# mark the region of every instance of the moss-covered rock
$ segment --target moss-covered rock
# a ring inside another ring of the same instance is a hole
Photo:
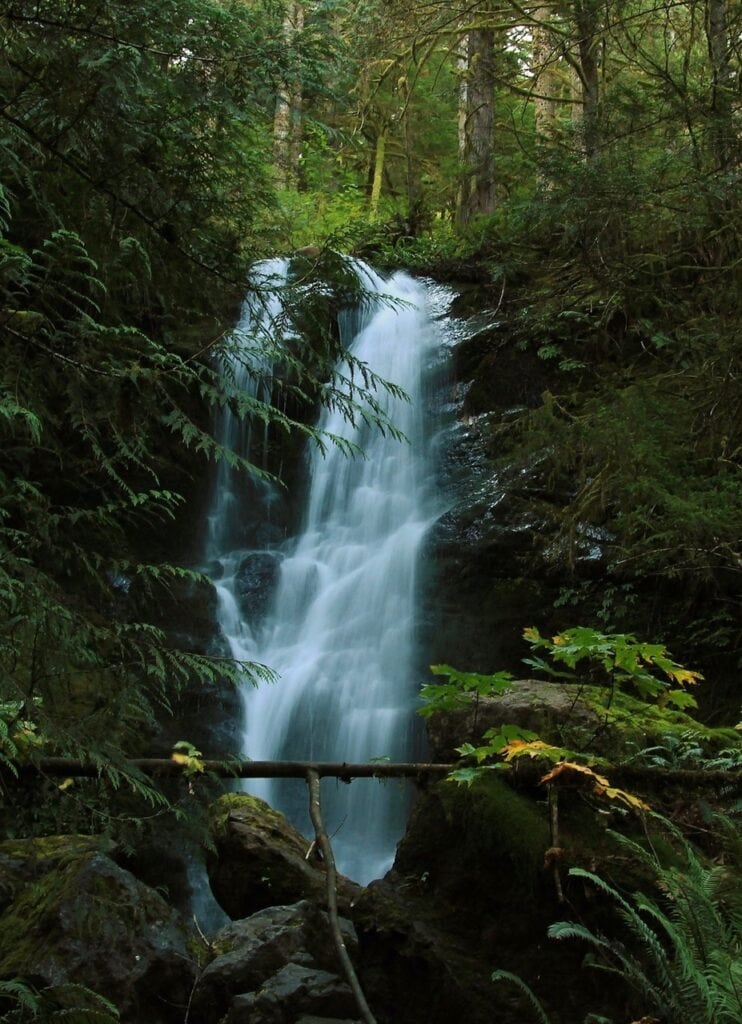
[[[684,712],[647,703],[619,690],[580,684],[550,682],[527,679],[513,681],[510,691],[497,697],[483,698],[469,707],[451,712],[437,713],[428,720],[428,737],[434,756],[443,762],[456,759],[456,747],[465,742],[477,743],[487,729],[513,724],[534,732],[546,742],[617,761],[633,758],[642,750],[679,737],[693,738],[708,757],[725,748],[742,748],[742,736],[735,729],[707,727]]]
[[[214,897],[231,918],[244,918],[266,907],[289,904],[305,898],[323,905],[325,901],[325,876],[321,863],[315,856],[307,858],[310,844],[284,817],[259,798],[243,794],[224,794],[210,809],[210,830],[214,849],[207,854],[207,868]],[[359,887],[339,876],[338,891],[340,906],[347,906]]]
[[[159,894],[143,885],[95,848],[95,839],[71,836],[0,843],[0,861],[13,888],[0,919],[0,977],[22,977],[50,987],[75,982],[103,995],[120,1007],[122,1022],[164,1024],[181,1020],[196,971],[187,950],[187,931]]]
[[[380,1010],[380,1019],[397,1024],[491,1024],[492,1020],[514,1022],[523,1018],[518,998],[507,987],[491,985],[490,976],[495,967],[506,968],[534,981],[534,964],[542,975],[550,978],[554,988],[566,971],[577,971],[580,957],[573,949],[552,946],[545,937],[548,925],[560,912],[552,872],[544,862],[552,842],[546,805],[515,792],[498,778],[488,778],[468,788],[440,782],[420,799],[396,858],[394,872],[365,890],[353,912],[360,939],[363,981]],[[581,998],[564,1002],[571,1016],[553,1019],[574,1022],[586,1004]]]

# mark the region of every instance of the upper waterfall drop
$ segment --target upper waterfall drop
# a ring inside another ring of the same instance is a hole
[[[278,550],[280,566],[269,612],[258,632],[242,614],[235,588],[241,551],[211,552],[224,569],[217,585],[220,625],[235,657],[262,661],[278,674],[276,685],[244,690],[245,723],[244,755],[253,759],[359,761],[380,757],[403,760],[414,756],[417,649],[416,581],[421,543],[438,510],[431,466],[425,403],[426,371],[438,348],[437,327],[429,312],[426,286],[401,272],[384,281],[364,264],[353,263],[366,295],[357,308],[339,315],[340,337],[354,359],[403,389],[409,401],[379,388],[374,394],[382,412],[406,438],[400,442],[359,413],[350,421],[339,409],[325,408],[317,429],[351,443],[361,454],[350,458],[339,446],[311,447],[308,454],[308,485],[301,533]],[[364,883],[385,873],[407,820],[408,792],[404,785],[357,779],[351,786],[323,781],[325,817],[340,871]],[[294,782],[268,781],[250,787],[308,831],[303,788]],[[228,508],[216,492],[209,537],[228,536],[217,528],[222,508]],[[244,315],[254,317],[253,329],[265,330],[266,303]]]

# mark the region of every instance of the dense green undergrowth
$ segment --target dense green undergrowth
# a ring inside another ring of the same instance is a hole
[[[739,564],[738,525],[741,506],[739,384],[740,290],[739,195],[735,173],[709,176],[680,155],[648,154],[639,167],[607,158],[593,164],[561,166],[555,179],[529,199],[510,202],[462,236],[443,225],[428,237],[381,246],[386,258],[453,279],[475,280],[482,303],[498,310],[499,326],[491,331],[490,353],[471,392],[470,414],[487,414],[494,402],[487,399],[488,373],[496,382],[498,354],[507,349],[536,355],[542,365],[540,399],[507,418],[490,417],[485,431],[493,464],[502,471],[515,464],[527,467],[542,497],[537,509],[551,523],[547,548],[540,552],[561,584],[558,603],[569,617],[601,623],[608,628],[665,636],[678,656],[707,670],[707,710],[739,701],[735,680],[741,640],[738,624]],[[607,554],[597,579],[579,570],[579,550],[589,535],[599,536]]]

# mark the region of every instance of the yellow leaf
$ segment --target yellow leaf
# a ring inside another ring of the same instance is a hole
[[[683,685],[687,684],[692,685],[696,684],[699,680],[703,679],[703,675],[699,672],[679,668],[677,669],[669,669],[668,673],[678,684]]]
[[[58,784],[58,789],[63,792],[65,791],[74,785],[74,778],[69,777],[64,779],[62,783]]]
[[[563,761],[559,763],[540,779],[541,785],[559,780],[571,782],[578,781],[588,782],[606,787],[610,785],[606,778],[596,773],[588,766],[576,763]]]
[[[619,801],[634,809],[641,810],[649,810],[650,806],[638,797],[611,785],[606,777],[595,772],[588,766],[571,762],[561,761],[540,779],[541,784],[548,784],[557,781],[565,781],[570,782],[583,781],[591,786],[593,794],[597,796]]]
[[[605,789],[604,794],[608,799],[614,799],[624,803],[630,807],[641,810],[649,810],[651,806],[635,795],[614,787],[609,787]]]
[[[175,752],[171,754],[171,759],[177,764],[182,766],[186,766],[190,764],[193,759],[185,754]]]
[[[510,762],[515,758],[526,755],[534,758],[557,750],[557,748],[540,740],[528,741],[513,739],[504,748],[502,752],[506,762]]]

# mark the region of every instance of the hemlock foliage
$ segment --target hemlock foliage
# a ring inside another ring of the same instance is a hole
[[[0,143],[0,324],[4,342],[0,388],[0,686],[0,752],[7,767],[42,754],[90,759],[115,788],[125,780],[157,804],[162,795],[127,766],[123,755],[135,753],[186,684],[270,679],[267,669],[175,650],[127,597],[133,584],[153,602],[171,583],[198,579],[191,571],[161,562],[163,531],[184,532],[182,505],[217,458],[248,474],[262,472],[219,444],[209,432],[213,411],[227,404],[283,433],[298,430],[322,444],[344,442],[320,435],[300,419],[318,401],[382,422],[370,388],[380,383],[367,368],[349,364],[353,389],[334,370],[340,342],[326,327],[328,304],[353,301],[342,266],[328,253],[321,272],[300,274],[301,314],[315,329],[310,345],[296,341],[289,312],[282,326],[294,340],[280,352],[283,374],[272,403],[236,389],[220,355],[245,362],[255,377],[261,358],[276,358],[281,338],[255,338],[247,356],[224,333],[241,300],[250,265],[261,252],[255,216],[274,202],[263,141],[273,92],[284,58],[275,39],[276,5],[227,3],[205,0],[151,4],[63,5],[51,2],[6,4],[2,16]],[[339,280],[333,297],[319,280],[328,276]]]

